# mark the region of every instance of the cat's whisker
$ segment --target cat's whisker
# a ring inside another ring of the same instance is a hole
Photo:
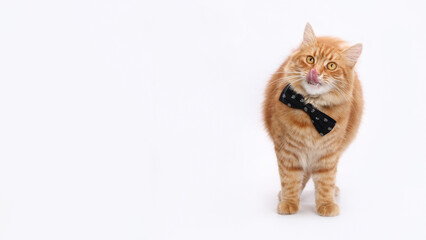
[[[337,83],[342,84],[348,86],[349,84],[343,80],[338,79],[334,78],[333,80],[336,82],[339,82]]]
[[[300,74],[300,72],[275,72],[274,74],[280,73],[287,74]]]
[[[347,92],[332,82],[328,82],[328,83],[332,88],[336,90],[338,95],[342,97],[348,102],[350,102],[353,107],[353,95],[352,97],[351,95],[349,99]]]
[[[304,80],[303,79],[301,76],[283,76],[285,77],[274,79],[275,80],[271,80],[271,82],[284,81],[284,80],[288,81],[296,79]]]

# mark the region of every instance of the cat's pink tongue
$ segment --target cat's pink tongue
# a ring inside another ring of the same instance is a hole
[[[316,69],[314,68],[312,68],[309,72],[307,77],[309,85],[310,84],[318,84],[317,73]]]

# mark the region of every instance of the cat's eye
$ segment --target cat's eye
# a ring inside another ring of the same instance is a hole
[[[337,64],[333,62],[329,62],[327,65],[327,69],[331,70],[335,70],[337,68]]]
[[[311,56],[307,56],[306,61],[308,62],[306,63],[313,64],[315,63],[315,58]]]

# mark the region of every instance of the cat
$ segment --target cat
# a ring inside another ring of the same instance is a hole
[[[362,43],[349,46],[342,40],[332,37],[316,37],[311,25],[307,23],[304,32],[303,40],[299,47],[290,55],[273,75],[267,85],[263,107],[264,122],[268,133],[273,141],[277,158],[281,183],[281,188],[277,210],[279,214],[294,214],[299,210],[300,195],[311,176],[315,186],[315,193],[316,211],[321,216],[338,216],[340,207],[335,203],[335,196],[340,191],[335,184],[338,160],[344,151],[356,136],[360,123],[363,110],[363,96],[360,82],[354,68],[362,50]],[[336,121],[334,128],[328,134],[319,133],[309,115],[302,109],[291,108],[279,100],[284,88],[289,84],[294,91],[302,95],[304,104],[310,104]]]

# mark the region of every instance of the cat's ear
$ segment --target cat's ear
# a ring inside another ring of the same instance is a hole
[[[362,44],[358,43],[348,48],[343,51],[343,55],[346,59],[348,62],[350,66],[354,66],[356,63],[358,59],[361,54],[362,50]]]
[[[308,22],[305,27],[303,40],[302,44],[305,45],[309,46],[310,45],[315,45],[316,39],[314,32],[311,25]]]

